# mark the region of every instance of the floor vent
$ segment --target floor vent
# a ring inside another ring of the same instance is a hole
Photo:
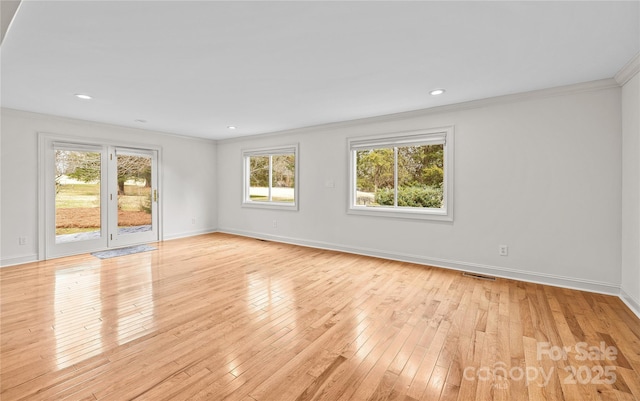
[[[488,276],[475,273],[463,272],[462,275],[468,277],[479,279],[492,281],[496,281],[496,277]]]

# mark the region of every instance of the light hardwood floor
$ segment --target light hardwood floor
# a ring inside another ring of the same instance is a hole
[[[212,234],[156,244],[159,250],[104,260],[85,255],[0,269],[1,297],[1,400],[12,400],[340,400],[640,400],[640,320],[616,297],[501,279],[495,282],[463,277],[460,272],[220,234]]]

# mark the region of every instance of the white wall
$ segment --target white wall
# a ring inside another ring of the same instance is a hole
[[[167,239],[213,231],[217,227],[216,212],[216,145],[214,141],[195,139],[142,130],[12,110],[2,109],[1,116],[1,211],[1,241],[0,256],[2,265],[26,262],[38,259],[38,195],[38,132],[82,138],[97,138],[115,142],[121,141],[129,143],[147,144],[162,147],[162,200],[163,238]],[[27,237],[27,245],[18,245],[18,237]],[[196,221],[193,225],[192,218]]]
[[[640,77],[637,72],[634,77],[627,81],[622,88],[622,158],[623,162],[622,181],[622,270],[621,274],[622,280],[622,299],[640,315]]]
[[[428,111],[300,130],[262,137],[222,141],[217,144],[219,230],[263,238],[381,256],[596,291],[619,294],[621,272],[621,105],[620,88],[612,79],[590,84],[494,99]],[[455,125],[455,206],[453,223],[347,215],[347,138],[444,126]],[[282,145],[300,143],[300,210],[295,212],[241,208],[242,180],[241,149]],[[509,245],[509,257],[498,256],[498,244]],[[325,187],[326,180],[335,180],[335,188]]]
[[[632,305],[640,300],[640,212],[640,134],[638,126],[638,75],[621,89],[611,80],[424,111],[292,131],[286,133],[218,142],[208,141],[58,117],[3,109],[1,127],[0,257],[2,265],[34,260],[38,258],[38,132],[132,142],[163,147],[163,239],[216,230],[320,247],[337,249],[615,294],[622,285],[624,299]],[[454,124],[456,132],[455,220],[451,223],[347,215],[347,138],[435,127]],[[242,176],[241,149],[282,145],[300,143],[300,210],[296,212],[241,208]],[[509,257],[498,257],[498,244],[509,245]],[[17,245],[20,235],[29,238],[26,246]],[[333,189],[324,185],[329,179],[335,182]]]

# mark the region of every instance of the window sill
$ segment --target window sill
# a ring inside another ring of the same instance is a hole
[[[293,211],[298,211],[298,203],[269,202],[256,202],[246,201],[242,203],[242,207],[262,209],[282,210]]]
[[[397,218],[419,220],[449,221],[453,221],[453,215],[445,210],[429,209],[431,210],[417,210],[413,208],[372,207],[362,206],[350,206],[347,211],[348,214],[392,218]]]

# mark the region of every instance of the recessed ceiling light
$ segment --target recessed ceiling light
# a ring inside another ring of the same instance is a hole
[[[429,92],[430,95],[435,96],[443,94],[446,91],[443,89],[435,89]]]
[[[226,127],[230,130],[234,130],[238,128],[235,126],[228,126]]]
[[[135,122],[140,123],[147,123],[147,120],[141,119],[136,119]]]
[[[93,98],[89,95],[85,94],[75,94],[76,97],[80,99],[86,100],[90,100]]]

